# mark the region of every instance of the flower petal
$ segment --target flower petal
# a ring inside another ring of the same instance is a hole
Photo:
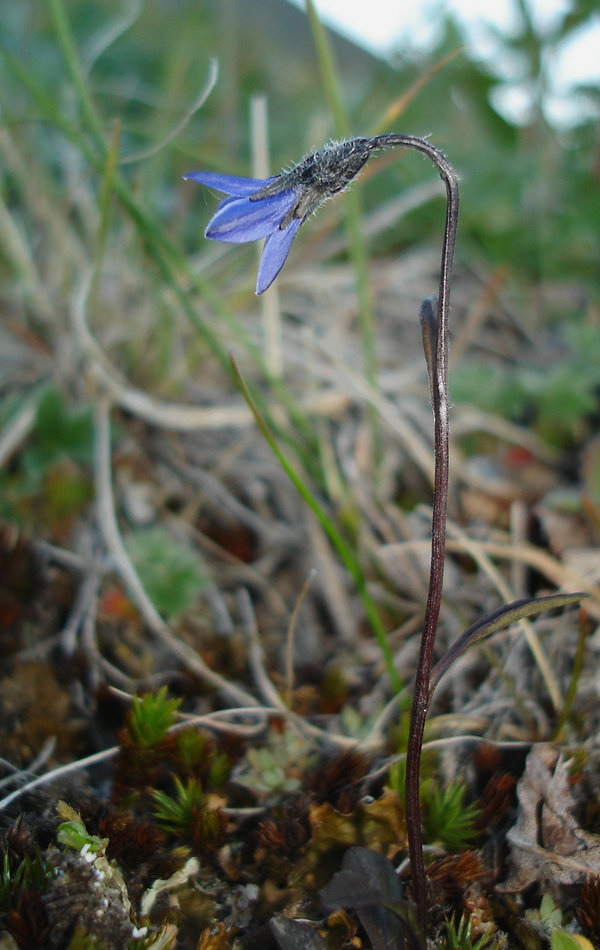
[[[279,227],[284,216],[293,206],[297,199],[295,192],[288,190],[279,194],[252,201],[247,198],[228,198],[222,201],[206,230],[206,237],[226,242],[237,243],[252,241],[266,236]]]
[[[224,193],[237,196],[249,196],[274,181],[279,176],[275,176],[265,179],[258,179],[234,176],[211,172],[197,171],[192,171],[183,176],[184,180],[193,180]]]
[[[278,275],[284,264],[291,246],[303,219],[295,218],[287,228],[274,230],[267,238],[261,258],[258,271],[256,287],[256,295],[261,294],[268,288]]]

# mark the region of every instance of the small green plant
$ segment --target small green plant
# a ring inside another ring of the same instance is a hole
[[[211,851],[215,850],[223,843],[226,819],[221,810],[209,807],[203,790],[196,780],[190,778],[185,785],[177,776],[174,776],[176,795],[172,797],[166,793],[156,789],[151,792],[154,803],[154,814],[157,821],[164,830],[178,836],[189,836],[199,848]]]
[[[75,931],[65,950],[104,950],[105,946],[105,942],[99,938],[89,934],[85,928],[78,927]]]
[[[186,610],[206,584],[206,577],[202,574],[196,557],[191,549],[177,542],[161,526],[139,529],[130,534],[127,541],[127,549],[151,600],[159,611],[167,616],[174,616]]]
[[[453,919],[446,921],[446,925],[447,933],[445,942],[442,946],[441,950],[483,950],[494,946],[493,937],[486,935],[481,936],[474,944],[471,938],[471,919],[464,914],[457,927]]]
[[[11,871],[9,855],[5,851],[2,867],[0,871],[0,914],[5,912],[16,901],[19,889],[30,889],[34,891],[42,892],[46,887],[49,878],[49,874],[39,853],[32,857],[27,856],[23,858],[14,871]]]
[[[554,901],[550,894],[544,894],[538,910],[527,910],[525,914],[526,919],[536,932],[546,939],[550,939],[554,930],[562,924],[562,912],[560,908]]]
[[[301,786],[302,775],[309,763],[306,742],[293,732],[288,730],[282,734],[273,731],[269,735],[268,744],[257,748],[250,747],[246,753],[244,767],[236,776],[237,781],[255,792],[270,796],[276,793],[297,791]]]
[[[463,850],[478,835],[477,822],[479,811],[475,803],[465,804],[466,786],[461,781],[454,781],[444,788],[432,783],[423,788],[422,798],[424,810],[424,830],[427,841],[431,844],[439,844],[451,851]]]
[[[76,819],[72,819],[64,822],[59,825],[56,838],[58,843],[75,850],[80,851],[85,847],[89,853],[104,852],[108,844],[109,838],[101,838],[88,832],[82,821]]]
[[[551,950],[594,950],[592,943],[585,937],[579,934],[571,934],[566,930],[559,928],[553,932],[550,943]]]
[[[176,698],[168,699],[167,686],[163,686],[156,694],[150,693],[135,698],[127,719],[126,734],[129,744],[142,749],[152,748],[161,744],[166,738],[168,729],[172,726],[175,720],[175,713],[180,704],[181,700]]]
[[[92,439],[91,411],[88,407],[69,410],[61,393],[53,387],[48,387],[39,394],[36,406],[35,422],[31,433],[10,472],[3,472],[0,481],[2,489],[1,512],[8,520],[29,525],[29,521],[39,519],[45,524],[62,525],[80,511],[92,498],[91,478],[85,466],[91,462]]]
[[[201,779],[204,787],[210,790],[219,790],[227,780],[231,768],[231,764],[226,754],[215,748],[213,741],[204,733],[192,727],[177,732],[173,753],[177,771],[185,776],[191,776]]]
[[[527,910],[525,914],[526,921],[541,937],[550,942],[551,950],[593,950],[593,945],[584,937],[579,934],[570,934],[563,926],[563,913],[550,894],[544,894],[538,910]]]
[[[68,410],[63,396],[56,388],[48,387],[41,395],[38,401],[36,410],[35,443],[29,451],[30,464],[35,464],[40,467],[46,467],[63,457],[68,456],[79,462],[90,462],[92,451],[92,412],[90,407]]]
[[[32,855],[27,855],[12,869],[8,849],[5,849],[0,873],[0,933],[7,931],[14,940],[3,943],[0,937],[0,945],[17,946],[14,939],[25,930],[31,942],[28,946],[44,946],[47,933],[47,924],[44,910],[43,897],[48,888],[52,872],[47,868],[39,851]]]
[[[176,775],[174,781],[176,789],[176,797],[171,797],[166,793],[156,789],[152,791],[152,797],[154,801],[154,815],[159,824],[164,830],[178,835],[189,831],[196,819],[200,810],[204,807],[206,798],[203,790],[194,779],[189,779],[185,785]]]

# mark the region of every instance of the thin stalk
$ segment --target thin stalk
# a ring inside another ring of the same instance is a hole
[[[376,389],[376,364],[373,302],[368,279],[368,257],[366,243],[361,225],[361,204],[359,192],[353,189],[346,194],[344,204],[345,222],[359,306],[359,322],[361,334],[365,378],[372,388]],[[349,125],[343,103],[338,71],[326,30],[317,13],[313,0],[306,0],[306,10],[315,48],[319,70],[336,137],[343,139],[349,135]],[[381,453],[381,440],[377,413],[370,405],[367,409],[368,423],[373,443],[374,470],[377,475]]]
[[[571,678],[568,688],[563,707],[557,721],[552,737],[552,742],[560,742],[562,737],[563,730],[569,716],[576,697],[579,680],[583,667],[587,633],[587,615],[584,607],[581,607],[579,618],[579,634]]]
[[[301,497],[314,514],[337,551],[354,582],[364,607],[366,615],[382,653],[385,665],[393,688],[397,694],[403,687],[395,667],[392,653],[387,639],[387,635],[376,605],[369,592],[361,567],[352,550],[308,487],[305,480],[296,471],[280,448],[262,416],[246,383],[234,359],[230,356],[232,369],[248,405],[252,412],[258,427],[280,464],[296,488]]]
[[[450,291],[458,220],[459,200],[458,180],[455,171],[442,152],[426,141],[409,135],[384,134],[371,139],[373,149],[395,146],[409,147],[423,153],[433,162],[445,184],[447,197],[446,219],[441,262],[436,342],[433,357],[433,377],[430,381],[434,427],[434,459],[435,467],[432,524],[432,539],[429,587],[412,705],[406,764],[406,817],[414,899],[416,906],[416,918],[423,940],[426,928],[427,886],[420,819],[420,767],[423,737],[429,702],[429,688],[435,639],[441,600],[444,569],[448,489],[449,437],[448,406],[448,322]]]
[[[84,73],[81,67],[63,0],[49,0],[49,8],[53,22],[59,46],[62,52],[71,80],[73,88],[79,100],[83,122],[90,132],[98,149],[103,156],[106,151],[106,146],[101,118],[97,111],[92,97],[89,92]]]

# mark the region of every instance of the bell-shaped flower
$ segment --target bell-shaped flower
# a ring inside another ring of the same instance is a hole
[[[330,143],[318,152],[304,158],[288,171],[266,179],[255,179],[194,170],[183,177],[187,180],[193,180],[228,195],[220,203],[205,232],[205,237],[225,242],[240,243],[266,238],[257,274],[256,293],[260,294],[269,287],[281,270],[300,226],[321,203],[344,189],[365,164],[372,150],[371,139],[355,139],[348,141]]]
[[[193,180],[227,194],[226,198],[221,201],[205,232],[206,238],[233,243],[248,242],[267,237],[260,262],[255,293],[260,294],[269,287],[283,266],[294,238],[303,219],[289,216],[299,197],[293,188],[285,187],[265,197],[258,197],[257,193],[271,185],[278,178],[260,179],[245,178],[200,171],[188,173],[184,178]]]

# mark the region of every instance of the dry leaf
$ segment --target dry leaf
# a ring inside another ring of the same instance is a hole
[[[574,817],[575,802],[566,761],[555,747],[549,744],[534,746],[527,758],[525,771],[516,788],[520,807],[517,821],[507,836],[510,843],[513,872],[501,889],[509,891],[520,891],[535,882],[550,882],[563,885],[581,883],[587,877],[600,875],[600,836],[588,832],[581,828]]]
[[[197,946],[197,950],[229,950],[231,944],[227,930],[223,922],[220,922],[214,926],[208,926],[202,931]]]
[[[311,837],[293,875],[294,881],[303,881],[305,887],[309,880],[312,886],[321,887],[325,882],[322,875],[332,872],[323,859],[328,852],[336,852],[355,846],[362,846],[374,850],[390,858],[406,845],[406,825],[403,811],[397,792],[385,788],[380,798],[374,801],[361,801],[348,813],[340,812],[328,803],[321,804],[311,803],[309,814]]]
[[[396,792],[386,788],[380,798],[368,803],[360,801],[350,814],[342,814],[327,803],[311,805],[309,818],[312,831],[312,838],[309,848],[321,853],[329,849],[355,845],[361,845],[387,855],[396,853],[406,842],[406,828],[403,810]]]

